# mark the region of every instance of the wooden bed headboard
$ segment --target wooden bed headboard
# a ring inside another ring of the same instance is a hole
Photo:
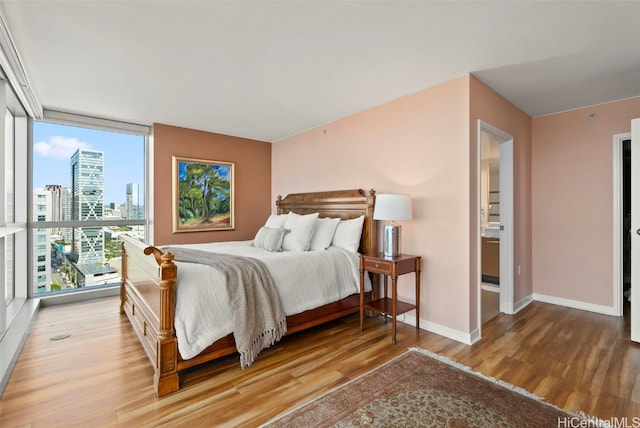
[[[363,231],[359,251],[363,253],[375,253],[377,248],[377,231],[373,215],[375,200],[375,190],[371,189],[368,193],[361,189],[288,194],[285,198],[279,195],[276,201],[277,214],[286,214],[291,211],[301,215],[314,213],[318,212],[320,217],[331,217],[345,219],[351,219],[364,215]]]

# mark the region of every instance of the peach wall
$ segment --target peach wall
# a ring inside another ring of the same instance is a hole
[[[272,150],[272,197],[293,192],[355,188],[374,189],[380,193],[409,193],[412,198],[413,220],[403,224],[403,253],[422,255],[424,269],[422,277],[421,319],[467,334],[470,330],[469,309],[469,210],[469,75],[457,79],[274,143]],[[414,302],[413,276],[405,275],[399,279],[399,296],[408,301]]]
[[[630,132],[630,119],[640,116],[640,97],[584,108],[533,119],[532,177],[533,293],[612,307],[613,301],[613,135]],[[596,113],[597,117],[594,121],[586,118],[591,113]]]
[[[477,191],[478,187],[477,176],[477,121],[481,120],[505,132],[513,137],[514,175],[514,304],[532,295],[531,222],[531,139],[532,125],[531,118],[518,109],[476,78],[471,76],[470,85],[470,144],[472,149],[471,164],[471,189]],[[477,195],[472,198],[472,209],[470,213],[470,222],[472,242],[470,253],[473,279],[478,277],[478,265],[479,233],[477,226],[479,208],[476,203]],[[477,309],[477,282],[471,281],[472,311]],[[477,313],[473,312],[472,320],[477,319]],[[520,266],[520,275],[518,275],[518,266]]]
[[[271,144],[264,142],[160,124],[153,125],[154,150],[154,226],[154,245],[209,242],[252,239],[271,211],[271,206],[275,204],[271,197]],[[235,162],[235,230],[202,232],[172,233],[172,156]]]
[[[477,202],[477,122],[478,118],[514,136],[515,267],[520,266],[520,275],[515,274],[515,303],[530,297],[532,293],[612,306],[612,135],[630,131],[630,118],[640,117],[640,98],[531,119],[473,76],[466,76],[279,141],[273,144],[159,124],[154,124],[154,209],[155,244],[251,239],[273,209],[275,197],[289,193],[352,188],[375,189],[380,193],[410,193],[413,205],[413,220],[403,224],[403,252],[423,256],[421,316],[429,329],[450,329],[452,333],[471,334],[478,328],[477,297],[478,257]],[[171,234],[171,155],[236,162],[236,227],[235,231]],[[399,279],[399,294],[402,299],[414,302],[413,279],[409,274]],[[587,114],[594,112],[599,116],[593,121],[586,120]]]

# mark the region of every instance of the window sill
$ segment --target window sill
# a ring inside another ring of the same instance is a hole
[[[113,284],[113,285],[94,287],[88,287],[84,290],[80,291],[75,290],[71,292],[49,295],[44,295],[39,298],[43,307],[47,306],[74,303],[89,300],[107,297],[111,297],[119,295],[120,291],[120,284]]]

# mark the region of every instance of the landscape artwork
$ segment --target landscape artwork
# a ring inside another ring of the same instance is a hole
[[[234,163],[228,162],[174,157],[173,156],[173,232],[194,232],[224,230],[234,229]]]

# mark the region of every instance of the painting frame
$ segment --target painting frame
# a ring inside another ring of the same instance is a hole
[[[176,156],[172,156],[172,213],[173,233],[235,230],[235,162],[200,159]]]

